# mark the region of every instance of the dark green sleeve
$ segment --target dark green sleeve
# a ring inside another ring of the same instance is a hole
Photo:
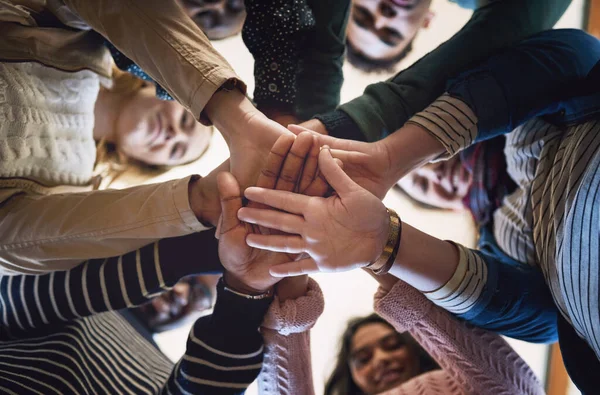
[[[341,88],[343,81],[343,74],[342,70],[345,48],[346,27],[350,12],[351,0],[307,0],[316,21],[315,28],[308,34],[305,46],[301,52],[300,67],[297,77],[297,90],[296,113],[301,120],[309,119],[318,113],[333,111],[339,105]]]
[[[415,113],[422,110],[444,92],[447,81],[471,65],[482,61],[498,50],[513,44],[533,34],[552,28],[568,7],[570,0],[499,0],[476,10],[467,24],[449,40],[438,47],[409,68],[401,72],[389,80],[368,86],[363,95],[343,105],[334,114],[351,119],[365,136],[367,141],[375,141],[398,129]],[[343,137],[344,131],[335,131],[328,128],[330,134]],[[341,125],[348,125],[344,122],[336,122]]]

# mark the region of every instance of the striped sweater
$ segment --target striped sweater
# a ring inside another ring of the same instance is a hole
[[[597,95],[589,97],[585,111],[572,111],[576,116],[587,115],[579,121],[562,126],[531,116],[570,111],[569,105],[560,101],[561,97],[585,88],[581,85],[600,58],[600,42],[580,31],[550,31],[534,37],[459,78],[450,85],[448,92],[422,112],[415,115],[410,121],[428,130],[444,145],[449,156],[476,142],[508,131],[505,151],[509,173],[518,186],[517,190],[506,199],[494,215],[493,236],[502,253],[522,265],[504,278],[507,268],[495,258],[459,246],[461,258],[455,274],[445,286],[427,296],[438,305],[465,318],[472,318],[487,309],[496,309],[498,322],[521,313],[521,322],[514,321],[513,325],[527,325],[525,312],[542,299],[543,293],[538,284],[523,282],[519,271],[528,272],[529,268],[539,268],[559,312],[600,358],[600,320],[599,291],[600,264],[598,243],[600,232],[600,124],[594,114],[600,106],[600,99]],[[536,320],[535,313],[528,318]]]
[[[208,394],[241,394],[260,372],[263,358],[263,341],[258,329],[271,300],[250,301],[218,287],[217,301],[212,315],[197,319],[188,337],[186,353],[175,366],[129,324],[117,310],[142,304],[157,294],[169,289],[183,276],[205,272],[213,272],[221,269],[217,254],[216,241],[211,231],[178,238],[165,239],[125,255],[107,259],[88,261],[69,271],[52,273],[40,276],[5,276],[0,278],[0,392],[12,394],[104,394],[108,393],[131,394],[181,393]]]

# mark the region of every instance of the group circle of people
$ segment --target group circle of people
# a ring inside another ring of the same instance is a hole
[[[473,8],[473,16],[458,33],[410,67],[387,80],[368,86],[360,97],[340,105],[344,59],[368,73],[393,69],[408,53],[419,30],[434,22],[429,0],[0,0],[0,392],[10,394],[241,394],[257,379],[260,394],[313,394],[309,332],[323,311],[324,295],[309,274],[361,269],[380,283],[374,299],[375,314],[350,321],[341,339],[338,359],[325,388],[326,395],[417,394],[543,394],[545,390],[533,372],[500,335],[537,343],[559,342],[568,373],[583,394],[594,394],[600,383],[600,85],[600,41],[578,29],[551,30],[570,4],[570,0],[457,0],[460,6]],[[477,250],[430,236],[409,225],[381,200],[394,187],[424,208],[470,211],[479,231]],[[161,171],[197,160],[209,148],[213,127],[224,136],[231,156],[209,174],[121,189],[105,188],[128,167]],[[255,91],[250,101],[245,84],[209,42],[240,34],[254,58]],[[151,334],[193,319],[184,354],[174,366],[158,349]],[[210,274],[218,274],[213,313],[198,318],[193,313],[213,305]]]

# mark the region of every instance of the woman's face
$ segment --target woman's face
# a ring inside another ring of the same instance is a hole
[[[399,186],[411,197],[420,202],[443,209],[461,210],[466,208],[463,203],[463,199],[467,194],[472,181],[471,173],[463,167],[458,154],[447,161],[432,163],[423,166],[409,173],[398,182]]]
[[[118,151],[129,157],[151,165],[177,165],[187,163],[196,159],[208,148],[213,130],[197,122],[194,118],[182,105],[175,101],[164,101],[156,98],[154,86],[149,86],[141,89],[131,98],[126,101],[117,117],[115,143]]]
[[[422,26],[427,25],[431,17],[429,10],[431,0],[354,0],[351,16],[348,23],[347,36],[349,42],[353,48],[367,58],[382,60],[390,59],[400,54],[409,44]]]
[[[360,327],[353,336],[350,353],[350,368],[353,380],[363,392],[369,395],[376,394],[394,388],[418,375],[419,369],[419,364],[417,356],[413,352],[403,341],[401,335],[388,325],[381,323],[370,323]]]

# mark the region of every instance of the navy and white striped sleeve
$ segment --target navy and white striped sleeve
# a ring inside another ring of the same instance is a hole
[[[243,394],[248,386],[255,380],[262,368],[264,349],[263,338],[259,331],[261,323],[273,299],[250,300],[225,290],[221,280],[217,287],[217,298],[213,314],[197,320],[190,332],[187,342],[186,353],[177,364],[163,390],[163,394],[189,394],[234,395]]]
[[[447,154],[442,159],[447,158],[474,143],[508,133],[531,118],[573,110],[581,112],[582,108],[571,108],[570,99],[590,94],[589,73],[600,59],[600,41],[580,30],[550,30],[537,34],[492,57],[449,82],[446,93],[439,98],[423,111],[416,114],[406,122],[417,124],[432,133],[446,148]],[[591,105],[596,106],[597,101],[593,101]]]
[[[0,277],[0,339],[15,338],[28,335],[49,325],[112,310],[117,310],[135,306],[145,303],[158,294],[169,289],[183,277],[193,274],[221,272],[222,268],[218,257],[217,242],[212,231],[208,231],[180,237],[164,239],[124,255],[103,259],[89,260],[70,270],[42,275],[24,275]]]

